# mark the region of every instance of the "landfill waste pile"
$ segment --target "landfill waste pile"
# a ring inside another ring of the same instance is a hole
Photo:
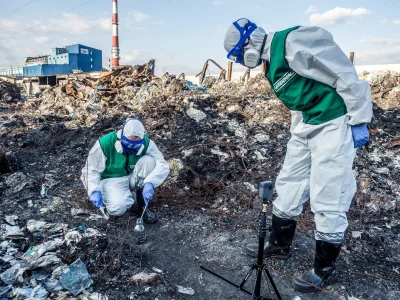
[[[21,96],[19,88],[16,85],[6,81],[0,80],[0,101],[8,102],[12,101],[16,101],[20,99]]]
[[[263,180],[274,180],[282,166],[286,145],[290,137],[290,113],[282,103],[272,95],[268,82],[261,75],[251,79],[245,84],[205,78],[207,84],[197,85],[169,74],[159,77],[147,74],[146,68],[121,67],[118,72],[114,71],[104,81],[90,79],[49,89],[38,99],[34,98],[22,103],[9,103],[0,112],[0,208],[3,218],[0,295],[15,293],[34,295],[77,295],[83,299],[102,299],[107,296],[111,299],[136,299],[143,296],[152,299],[179,299],[177,295],[193,295],[194,299],[210,299],[210,293],[232,293],[226,288],[201,276],[197,261],[203,260],[216,265],[229,262],[248,263],[242,252],[243,242],[256,237],[258,211],[259,207],[257,183]],[[343,295],[364,299],[365,290],[383,293],[400,289],[397,267],[400,262],[399,242],[400,156],[400,109],[386,110],[374,104],[374,118],[369,126],[371,140],[367,146],[358,150],[354,168],[359,188],[349,214],[349,228],[340,264],[352,265],[343,269],[360,269],[362,274],[372,274],[380,278],[361,276],[364,281],[357,281],[345,292],[340,287],[352,281],[353,275],[346,271],[330,291],[337,299]],[[133,115],[143,120],[147,134],[155,141],[170,165],[171,173],[167,180],[156,192],[152,205],[161,217],[161,224],[146,228],[148,244],[138,246],[133,228],[137,217],[133,208],[120,218],[111,218],[107,223],[90,203],[79,177],[89,150],[99,137],[122,126],[124,119]],[[274,263],[274,269],[292,276],[298,271],[298,262],[311,257],[308,250],[313,230],[312,214],[306,204],[306,211],[299,220],[299,229],[294,245],[298,254],[285,263]],[[35,232],[28,228],[33,222],[46,223]],[[290,278],[282,277],[279,282],[290,290]],[[68,272],[79,272],[83,277],[67,276]],[[52,287],[61,286],[59,291],[50,290],[46,282]],[[140,80],[131,81],[136,71]],[[44,278],[38,276],[36,272],[49,274]],[[300,299],[327,299],[306,297]],[[234,273],[242,274],[240,269]]]
[[[369,82],[371,86],[371,92],[373,101],[378,104],[381,108],[386,109],[391,109],[400,108],[400,72],[388,71],[383,71],[363,72],[360,77]]]
[[[97,230],[80,226],[74,229],[69,229],[67,224],[57,223],[52,224],[39,220],[29,220],[24,226],[20,227],[21,221],[17,215],[6,215],[1,225],[0,250],[1,269],[0,278],[5,285],[0,290],[2,299],[28,299],[66,299],[72,296],[80,295],[77,299],[107,299],[107,297],[93,291],[91,287],[93,281],[85,265],[79,258],[80,242],[89,245],[96,245],[101,238],[101,234]],[[69,265],[64,262],[71,261]]]

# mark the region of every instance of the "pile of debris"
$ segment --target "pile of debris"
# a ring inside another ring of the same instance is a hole
[[[0,80],[0,100],[4,101],[5,102],[17,101],[18,100],[21,98],[20,90],[19,89],[16,85],[6,81]]]
[[[372,99],[376,103],[382,108],[388,110],[393,109],[400,108],[400,72],[388,71],[382,71],[364,72],[361,74],[361,78],[369,82],[371,86]]]
[[[105,224],[99,224],[88,201],[79,176],[89,150],[99,137],[121,126],[126,117],[134,115],[142,119],[148,135],[156,142],[171,167],[171,172],[166,182],[157,190],[153,204],[159,212],[165,207],[178,206],[183,213],[193,208],[205,213],[223,216],[244,215],[253,208],[257,193],[257,182],[269,179],[274,180],[282,166],[287,142],[290,137],[290,113],[284,105],[272,95],[268,82],[261,74],[245,84],[205,78],[205,86],[198,86],[168,73],[159,78],[149,74],[145,67],[136,69],[122,67],[119,73],[110,73],[105,81],[86,79],[71,82],[69,87],[57,87],[47,90],[41,97],[13,107],[0,117],[0,198],[0,209],[4,215],[18,214],[18,225],[15,217],[7,216],[2,227],[0,277],[8,282],[0,287],[0,296],[17,293],[33,297],[45,292],[57,296],[66,291],[73,294],[57,272],[59,266],[80,269],[84,275],[81,297],[94,298],[91,287],[103,292],[97,283],[123,283],[134,282],[133,277],[140,283],[144,276],[141,255],[137,255],[132,230],[134,220],[128,211],[120,220],[113,220]],[[400,164],[399,109],[386,110],[374,105],[374,118],[370,126],[371,142],[356,152],[355,171],[359,188],[349,218],[356,212],[394,228],[400,228],[397,221],[400,193]],[[37,222],[48,222],[37,230],[29,227],[35,222],[26,220],[46,220]],[[48,282],[62,286],[60,291],[48,290]],[[39,198],[42,186],[47,186],[48,197]],[[176,242],[177,231],[172,231],[170,240]],[[395,86],[384,79],[380,86]],[[42,279],[36,274],[40,271],[48,274]],[[31,256],[35,257],[31,263],[26,260]],[[23,272],[16,272],[16,263]],[[131,81],[136,71],[137,81]]]
[[[165,95],[175,95],[183,91],[204,92],[205,88],[176,77],[167,73],[160,77],[155,76],[152,72],[151,64],[155,62],[151,61],[147,64],[136,66],[122,66],[110,72],[102,72],[99,78],[95,79],[87,77],[80,80],[76,79],[69,79],[64,86],[56,86],[46,90],[42,95],[41,99],[31,101],[30,105],[36,107],[41,114],[47,114],[54,113],[76,119],[82,125],[89,126],[94,123],[97,117],[93,118],[93,114],[103,114],[107,108],[115,112],[119,111],[123,111],[127,109],[136,110],[145,102],[153,97]]]
[[[1,299],[19,299],[20,297],[32,299],[42,299],[55,298],[60,300],[79,295],[78,299],[85,300],[106,300],[107,297],[93,291],[91,287],[93,280],[81,258],[76,258],[76,252],[81,242],[95,244],[101,235],[96,229],[81,227],[69,230],[67,224],[57,223],[51,224],[44,221],[29,220],[26,225],[21,227],[17,224],[21,222],[16,214],[4,217],[4,222],[1,226],[0,249],[0,277],[5,285],[0,290]],[[70,261],[73,256],[74,262],[67,264],[64,261]]]
[[[74,80],[68,80],[66,85],[62,86],[61,91],[66,95],[81,99],[90,99],[97,96],[107,97],[111,97],[119,93],[121,89],[127,86],[138,88],[154,80],[160,79],[152,73],[154,62],[152,59],[148,64],[134,66],[126,65],[115,68],[111,71],[104,71],[100,73],[99,78],[93,78],[87,77],[82,79],[82,81]]]

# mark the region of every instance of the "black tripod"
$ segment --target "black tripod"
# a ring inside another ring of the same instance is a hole
[[[227,279],[207,268],[201,265],[200,268],[205,270],[221,279],[238,288],[242,291],[252,296],[253,299],[262,300],[275,300],[272,298],[261,297],[261,286],[262,276],[263,272],[264,272],[272,286],[273,289],[278,299],[280,300],[282,299],[270,273],[266,265],[263,261],[263,257],[264,247],[266,235],[266,224],[267,202],[268,198],[272,198],[274,183],[270,181],[260,182],[259,192],[263,207],[260,213],[259,235],[258,256],[257,261],[252,264],[251,268],[242,281],[239,285]],[[244,286],[255,269],[257,274],[254,290],[255,291],[251,292],[243,287]]]

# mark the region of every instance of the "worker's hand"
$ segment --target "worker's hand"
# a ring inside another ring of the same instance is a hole
[[[96,208],[100,208],[102,206],[103,202],[103,200],[102,195],[100,191],[95,191],[91,194],[90,199],[90,200]]]
[[[146,184],[145,182],[143,189],[143,193],[142,193],[145,203],[146,206],[148,206],[149,201],[153,198],[154,192],[154,185],[152,183],[148,182]]]
[[[366,124],[361,124],[363,125],[355,125],[351,126],[353,139],[354,143],[354,148],[358,148],[362,146],[368,142],[369,138],[369,133]]]

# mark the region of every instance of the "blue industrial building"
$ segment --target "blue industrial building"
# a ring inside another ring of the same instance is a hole
[[[23,69],[23,76],[48,76],[60,74],[66,74],[78,72],[85,72],[102,71],[102,51],[97,49],[79,44],[75,44],[61,48],[53,48],[51,55],[25,58],[25,66]]]

